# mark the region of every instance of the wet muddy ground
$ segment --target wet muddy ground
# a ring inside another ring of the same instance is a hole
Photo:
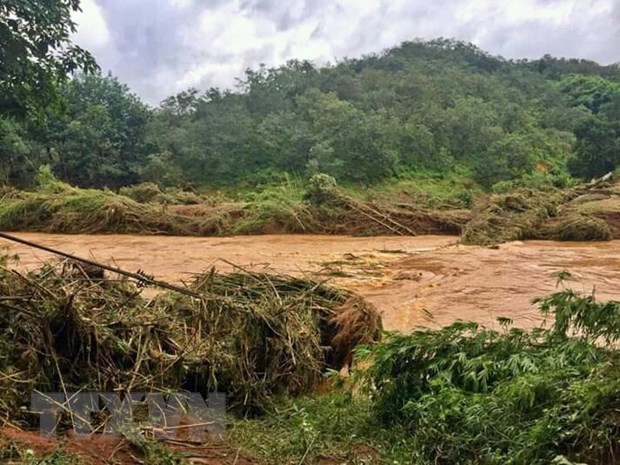
[[[594,288],[601,299],[620,299],[620,241],[601,243],[563,243],[544,241],[512,242],[496,248],[473,247],[457,245],[457,237],[441,236],[397,237],[366,237],[286,235],[247,236],[219,238],[165,237],[117,235],[66,235],[22,233],[20,237],[85,257],[116,265],[129,271],[143,270],[159,279],[175,282],[191,279],[192,274],[202,272],[214,266],[223,271],[230,271],[235,265],[248,270],[290,274],[310,274],[358,292],[374,303],[383,314],[385,329],[407,331],[415,327],[444,325],[459,319],[475,321],[492,326],[500,316],[512,318],[517,325],[530,327],[542,323],[536,308],[530,300],[556,290],[555,273],[566,269],[575,276],[568,284],[575,290],[591,292]],[[47,253],[6,243],[11,253],[20,254],[19,268],[30,269],[51,258]]]

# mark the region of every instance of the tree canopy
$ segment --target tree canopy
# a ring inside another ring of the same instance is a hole
[[[79,185],[115,188],[144,180],[164,185],[223,185],[244,182],[260,183],[288,172],[306,176],[324,172],[345,183],[369,184],[412,173],[440,177],[455,171],[486,188],[526,179],[560,183],[570,174],[583,177],[597,176],[617,167],[620,128],[620,68],[582,60],[565,60],[546,57],[536,61],[508,60],[491,55],[468,43],[442,39],[428,42],[412,41],[380,53],[320,67],[305,61],[292,61],[275,68],[248,69],[233,89],[188,90],[166,99],[156,108],[148,108],[129,89],[112,76],[79,76],[57,87],[67,103],[64,115],[48,115],[46,123],[6,124],[0,128],[0,137],[7,141],[2,153],[11,160],[27,158],[31,166],[49,163],[59,177]],[[25,184],[31,171],[3,176],[5,181],[19,179]]]
[[[70,41],[70,34],[76,31],[76,26],[71,17],[72,12],[79,11],[80,0],[35,1],[31,0],[4,0],[0,5],[0,115],[10,115],[23,117],[29,113],[37,112],[57,99],[56,86],[67,78],[68,74],[79,69],[88,72],[96,70],[97,66],[91,55]]]

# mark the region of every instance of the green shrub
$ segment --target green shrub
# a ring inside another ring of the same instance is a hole
[[[57,179],[49,165],[41,165],[39,168],[35,177],[36,184],[39,191],[49,193],[58,193],[69,192],[75,189],[73,187]]]
[[[309,180],[303,198],[316,205],[320,205],[332,202],[338,198],[337,185],[336,179],[329,175],[321,173],[319,173],[312,176]]]
[[[543,314],[556,316],[551,330],[536,329],[531,331],[512,328],[509,321],[503,319],[504,328],[500,331],[483,328],[474,323],[459,322],[439,330],[419,330],[410,335],[391,334],[385,342],[375,345],[372,349],[362,348],[357,355],[371,359],[371,366],[365,375],[366,383],[374,400],[374,411],[386,427],[402,426],[410,432],[412,444],[421,463],[462,464],[547,464],[560,455],[577,462],[606,463],[614,454],[620,429],[620,421],[615,413],[620,407],[620,353],[612,343],[620,339],[620,302],[598,303],[593,296],[582,296],[567,290],[538,301]]]
[[[299,233],[313,230],[314,220],[307,203],[303,201],[303,188],[299,179],[287,179],[287,181],[279,185],[266,188],[260,192],[246,195],[243,200],[247,202],[245,217],[235,225],[233,232],[237,234],[245,234],[278,232]]]

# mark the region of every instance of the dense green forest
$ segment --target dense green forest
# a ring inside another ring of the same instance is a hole
[[[260,185],[278,181],[284,173],[293,173],[303,178],[319,172],[330,174],[343,184],[369,185],[393,178],[459,176],[490,190],[515,185],[566,184],[571,176],[590,178],[613,170],[620,162],[620,65],[602,66],[591,61],[558,59],[547,56],[537,61],[511,61],[492,56],[468,43],[441,39],[428,42],[412,41],[383,52],[322,67],[296,60],[277,68],[248,69],[233,89],[188,90],[166,99],[156,108],[149,107],[115,77],[92,71],[59,83],[57,98],[44,111],[19,113],[11,110],[11,102],[0,101],[0,178],[2,182],[29,188],[40,165],[49,164],[60,179],[81,187],[116,188],[147,181],[163,186],[216,187],[228,185]]]

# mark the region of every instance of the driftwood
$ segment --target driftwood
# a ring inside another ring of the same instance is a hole
[[[587,185],[591,186],[595,186],[609,181],[613,178],[613,172],[608,172],[607,174],[599,178],[595,178]]]
[[[395,234],[402,236],[417,236],[417,233],[410,228],[396,221],[387,215],[369,206],[350,197],[345,196],[341,196],[340,201],[347,207],[361,214],[370,220],[384,227]]]

